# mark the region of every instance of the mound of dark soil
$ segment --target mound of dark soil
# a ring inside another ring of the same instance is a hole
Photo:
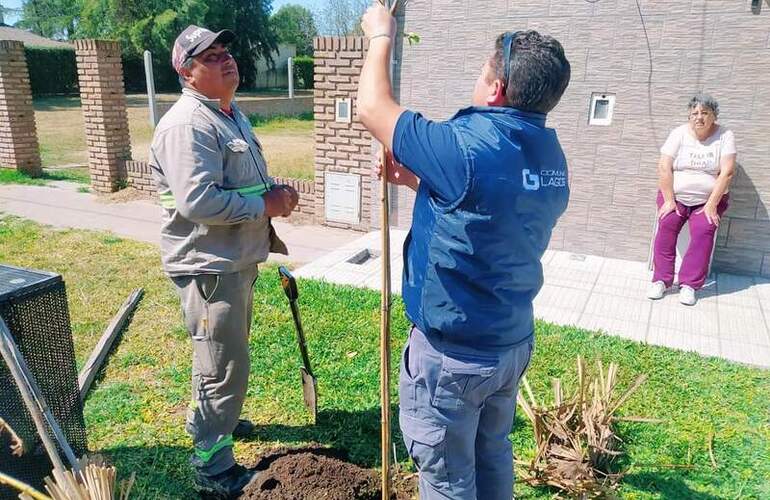
[[[280,449],[261,456],[255,467],[261,473],[245,490],[240,499],[255,500],[379,500],[381,496],[380,478],[377,471],[360,467],[345,460],[346,456],[342,451],[320,448]],[[393,498],[399,500],[407,500],[417,496],[413,478],[400,477],[395,481]]]

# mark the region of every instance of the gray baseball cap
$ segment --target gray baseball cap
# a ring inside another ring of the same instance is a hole
[[[216,42],[227,44],[231,42],[235,39],[235,34],[229,30],[222,30],[218,32],[213,32],[205,28],[194,25],[190,25],[176,38],[172,52],[171,62],[175,70],[179,73],[181,66],[188,58],[193,57],[203,52]]]

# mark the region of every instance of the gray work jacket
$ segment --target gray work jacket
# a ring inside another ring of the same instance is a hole
[[[163,270],[170,276],[210,273],[219,274],[237,272],[266,260],[270,251],[287,254],[286,247],[277,237],[268,217],[264,216],[265,206],[262,196],[274,183],[268,174],[260,143],[254,135],[247,119],[233,102],[233,118],[220,110],[219,99],[209,99],[192,89],[184,88],[180,98],[161,119],[155,130],[151,146],[149,163],[155,179],[162,208],[161,251]]]

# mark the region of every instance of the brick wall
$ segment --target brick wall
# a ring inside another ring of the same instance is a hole
[[[274,179],[277,184],[285,184],[291,186],[296,189],[299,195],[299,203],[288,220],[293,223],[298,224],[315,224],[315,198],[314,181],[310,180],[275,177]],[[154,180],[148,162],[130,160],[125,163],[126,167],[126,183],[128,187],[132,187],[154,198],[157,193]]]
[[[285,184],[294,188],[299,193],[299,202],[289,218],[289,222],[296,224],[316,224],[316,207],[315,188],[314,181],[310,180],[275,177],[274,179],[277,184]]]
[[[42,171],[36,131],[35,119],[28,72],[23,43],[18,41],[0,40],[0,167],[15,168],[31,175],[39,175]]]
[[[770,148],[767,133],[770,128],[770,8],[753,16],[749,1],[717,0],[639,0],[644,22],[640,18],[635,0],[604,0],[592,3],[581,0],[499,0],[479,1],[409,0],[402,27],[421,36],[420,45],[399,47],[398,93],[403,104],[436,119],[445,119],[459,108],[469,105],[474,82],[485,57],[491,53],[495,37],[506,30],[536,29],[561,41],[572,66],[572,80],[560,104],[549,116],[548,125],[556,128],[570,164],[572,196],[570,207],[554,232],[551,248],[643,261],[647,258],[654,220],[658,151],[672,127],[686,122],[688,99],[702,89],[720,100],[720,123],[735,131],[740,167],[731,189],[731,206],[718,234],[715,269],[770,276]],[[614,118],[611,126],[588,126],[589,103],[592,92],[616,93]],[[399,226],[408,226],[412,195],[401,189]]]
[[[117,190],[126,179],[126,161],[131,159],[131,152],[121,58],[120,42],[101,40],[76,40],[75,42],[81,100],[84,118],[92,187],[98,192],[111,192]]]
[[[376,195],[377,189],[371,175],[372,155],[372,138],[359,121],[355,109],[358,81],[366,48],[364,39],[360,37],[319,37],[314,40],[315,78],[314,103],[315,133],[315,191],[316,203],[315,210],[317,222],[331,226],[367,231],[374,216],[372,212],[372,200]],[[325,220],[325,175],[328,171],[359,175],[361,180],[361,195],[360,222],[354,225]],[[352,123],[335,122],[335,102],[336,98],[351,98]]]
[[[148,163],[141,161],[129,160],[125,162],[126,178],[125,177],[127,187],[132,187],[155,198],[157,191],[153,177]]]

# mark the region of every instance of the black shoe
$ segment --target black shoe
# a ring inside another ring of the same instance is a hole
[[[238,464],[236,464],[225,471],[215,475],[207,475],[200,472],[196,472],[194,479],[196,489],[202,498],[222,500],[236,498],[241,495],[245,486],[253,480],[257,473],[255,470],[250,470]]]
[[[234,438],[246,438],[251,436],[255,432],[256,427],[251,421],[244,419],[239,419],[237,424],[235,428],[232,433]]]

